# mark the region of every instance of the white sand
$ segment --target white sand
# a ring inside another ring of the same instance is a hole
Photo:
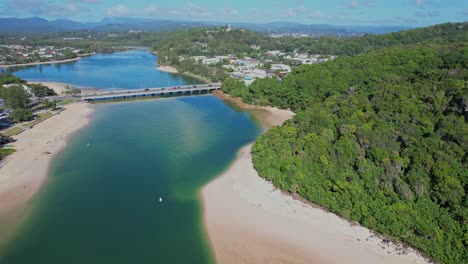
[[[387,246],[381,239],[374,237],[368,229],[350,223],[333,214],[298,201],[274,188],[272,184],[259,177],[253,166],[251,159],[251,145],[247,145],[240,150],[235,161],[226,172],[203,188],[202,193],[204,204],[204,214],[206,229],[218,263],[348,263],[427,263],[425,259],[417,255],[414,251],[410,251],[406,256],[395,250],[396,246]],[[272,113],[270,120],[276,120],[276,125],[280,124],[287,115],[281,114],[283,118],[276,118],[278,110],[269,108]]]
[[[47,177],[49,165],[55,155],[61,151],[66,146],[68,137],[79,129],[88,124],[88,117],[93,111],[89,105],[84,103],[74,103],[66,106],[66,109],[59,114],[55,115],[30,129],[14,137],[18,140],[12,144],[17,151],[7,158],[0,169],[0,222],[13,212],[17,212],[19,208],[25,208],[28,202],[39,189]]]
[[[173,67],[169,66],[159,65],[158,64],[157,69],[160,71],[176,74],[179,73],[177,69]]]

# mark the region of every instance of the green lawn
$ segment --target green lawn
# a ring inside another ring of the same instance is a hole
[[[3,133],[6,136],[13,136],[18,134],[24,131],[24,129],[20,127],[15,127],[13,128],[12,128]]]
[[[57,106],[61,106],[69,104],[75,101],[71,99],[67,99],[69,100],[58,101],[57,104]]]
[[[0,160],[1,160],[5,157],[14,153],[15,151],[14,149],[8,148],[0,148]]]
[[[46,112],[38,115],[38,117],[34,121],[24,124],[24,127],[30,128],[49,118],[54,115],[52,112]]]

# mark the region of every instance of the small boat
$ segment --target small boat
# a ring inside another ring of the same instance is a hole
[[[161,203],[163,201],[162,197],[159,197],[159,202]]]

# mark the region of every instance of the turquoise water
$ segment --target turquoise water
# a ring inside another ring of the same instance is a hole
[[[135,49],[130,51],[102,54],[98,54],[88,57],[84,57],[77,61],[67,63],[38,65],[7,69],[20,78],[30,81],[44,81],[61,82],[86,87],[96,87],[104,89],[110,88],[135,89],[168,86],[174,86],[198,83],[200,82],[180,75],[161,72],[156,69],[156,65],[157,57],[148,50],[144,49]]]
[[[249,114],[234,110],[215,97],[201,96],[136,102],[95,105],[96,111],[89,126],[77,133],[63,152],[54,161],[48,181],[34,200],[30,215],[12,240],[0,252],[0,263],[13,264],[97,263],[101,264],[136,263],[213,263],[213,257],[203,228],[201,203],[198,195],[200,188],[226,168],[240,146],[252,141],[260,134],[261,128],[253,122]],[[158,202],[160,195],[164,202]]]

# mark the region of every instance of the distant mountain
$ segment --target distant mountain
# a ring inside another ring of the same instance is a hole
[[[229,24],[234,27],[239,27],[262,33],[299,33],[323,35],[348,35],[372,33],[373,34],[380,34],[398,31],[410,28],[409,27],[353,26],[337,26],[322,24],[307,25],[303,24],[287,22],[257,23],[239,23],[217,22],[189,21],[165,20],[159,20],[140,18],[118,17],[105,18],[98,22],[82,23],[66,19],[62,19],[50,21],[36,17],[31,18],[0,18],[0,33],[8,33],[25,34],[42,33],[59,32],[81,30],[91,30],[105,32],[119,32],[133,30],[137,31],[154,32],[206,26],[217,26]]]
[[[67,30],[80,30],[84,29],[85,25],[83,23],[77,22],[70,20],[64,19],[60,19],[58,20],[54,20],[49,22],[54,28],[60,31],[62,30],[60,29]]]
[[[15,18],[0,18],[0,33],[47,33],[57,31],[57,29],[52,23],[47,20],[41,18],[35,17],[30,18],[25,18],[21,19]]]

